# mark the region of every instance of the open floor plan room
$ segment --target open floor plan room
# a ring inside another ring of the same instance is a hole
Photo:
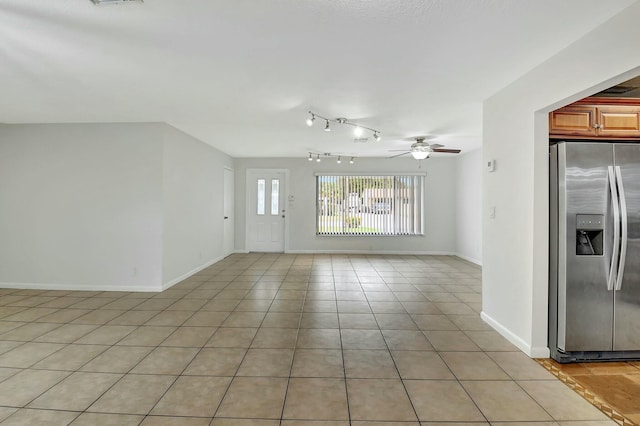
[[[234,254],[161,293],[123,292],[51,291],[0,289],[0,417],[5,425],[93,425],[334,426],[423,425],[449,422],[473,424],[505,424],[514,422],[587,426],[615,423],[480,320],[481,284],[479,267],[452,256],[249,254]]]

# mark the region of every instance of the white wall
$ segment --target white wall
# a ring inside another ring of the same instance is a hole
[[[455,250],[455,183],[456,175],[454,158],[432,158],[422,162],[422,169],[418,168],[418,161],[411,159],[382,159],[360,158],[352,165],[345,162],[338,164],[334,160],[326,159],[319,163],[309,161],[303,158],[278,158],[236,159],[236,248],[241,251],[246,250],[245,239],[246,169],[254,168],[289,169],[289,184],[288,193],[294,196],[295,201],[287,206],[288,212],[287,217],[290,236],[286,250],[290,252],[337,252],[424,253],[453,254]],[[410,237],[339,237],[317,236],[315,232],[315,211],[316,201],[315,172],[379,173],[384,172],[397,173],[426,172],[425,191],[425,235]]]
[[[106,124],[0,125],[0,286],[26,288],[159,291],[223,257],[223,169],[234,165],[230,157],[166,124],[149,123],[145,124]]]
[[[456,172],[456,224],[455,228],[456,240],[456,255],[464,259],[480,265],[482,264],[482,170],[483,162],[481,148],[456,156],[455,168]]]
[[[548,268],[548,130],[547,115],[549,111],[625,80],[640,73],[640,56],[637,51],[640,38],[640,3],[635,4],[562,51],[486,101],[483,110],[483,160],[494,159],[498,162],[496,173],[483,172],[483,318],[530,356],[548,356],[547,338]],[[487,213],[491,206],[496,206],[496,219],[490,219]]]
[[[160,128],[153,124],[76,124],[72,125],[0,125],[0,286],[47,288],[120,290],[125,289],[147,290],[156,288],[161,279],[161,193],[159,183],[161,179],[162,152],[159,148]]]
[[[231,157],[168,125],[163,125],[164,147],[163,156],[164,160],[162,192],[163,196],[163,253],[162,258],[163,286],[167,287],[176,283],[196,271],[221,259],[225,256],[223,245],[223,173],[224,167],[233,168],[233,162]]]

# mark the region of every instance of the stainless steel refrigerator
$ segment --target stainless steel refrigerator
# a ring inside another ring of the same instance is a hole
[[[560,362],[569,362],[591,360],[640,359],[640,144],[620,142],[561,142],[551,146],[550,165],[550,247],[549,346],[552,358]]]

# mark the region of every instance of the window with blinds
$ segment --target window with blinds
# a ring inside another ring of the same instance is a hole
[[[423,235],[423,195],[424,175],[332,175],[318,174],[316,178],[317,202],[317,220],[316,231],[318,235],[394,236]]]

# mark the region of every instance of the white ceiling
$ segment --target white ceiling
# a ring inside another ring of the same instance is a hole
[[[448,148],[474,149],[481,145],[481,102],[635,1],[629,0],[348,0],[147,0],[143,3],[95,6],[90,0],[1,0],[0,5],[0,123],[166,122],[233,156],[304,157],[310,150],[364,156],[388,156],[388,150],[408,147],[410,136],[431,134]],[[334,132],[322,132],[322,122],[309,129],[304,123],[309,109],[329,117],[343,117],[382,131],[382,142],[354,143],[351,127],[333,125]]]

